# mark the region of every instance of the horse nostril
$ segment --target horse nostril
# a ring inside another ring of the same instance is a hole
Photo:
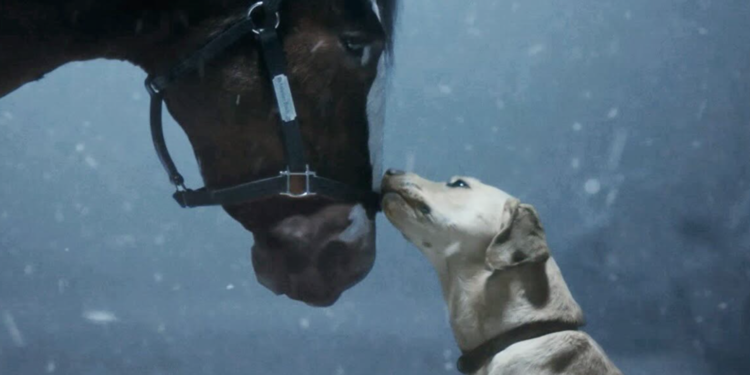
[[[389,169],[386,171],[386,175],[391,176],[398,176],[406,174],[404,173],[406,172],[396,169]]]

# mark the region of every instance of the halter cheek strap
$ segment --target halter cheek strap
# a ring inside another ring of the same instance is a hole
[[[181,207],[191,207],[235,204],[275,195],[282,195],[295,198],[318,195],[344,201],[361,202],[368,208],[379,210],[379,195],[373,191],[360,190],[346,184],[318,176],[306,162],[305,151],[289,81],[286,72],[287,64],[284,52],[276,30],[280,23],[279,8],[282,0],[263,0],[251,6],[246,17],[219,35],[191,56],[183,60],[164,74],[149,76],[144,83],[151,98],[150,117],[152,138],[157,155],[170,180],[178,188],[173,197]],[[254,34],[261,47],[261,54],[273,88],[281,124],[281,135],[287,168],[277,176],[220,189],[201,188],[196,190],[186,188],[184,178],[179,172],[169,153],[164,136],[162,118],[163,92],[177,80],[189,73],[202,70],[205,64],[250,33]]]

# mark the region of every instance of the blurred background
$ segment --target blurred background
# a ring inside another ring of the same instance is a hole
[[[750,33],[750,3],[744,0],[468,1],[403,0],[387,102],[383,165],[414,171],[436,180],[456,174],[474,175],[534,205],[540,213],[554,254],[576,299],[587,313],[587,330],[626,374],[737,375],[750,373]],[[272,294],[256,282],[250,262],[251,235],[218,208],[182,210],[169,197],[172,191],[153,151],[148,128],[148,97],[142,86],[145,73],[126,63],[109,60],[70,64],[0,100],[0,374],[316,374],[451,374],[459,353],[452,338],[436,276],[426,260],[379,216],[378,260],[372,273],[331,308],[317,309]],[[170,118],[166,134],[176,159],[193,186],[199,185],[197,167],[185,137]]]

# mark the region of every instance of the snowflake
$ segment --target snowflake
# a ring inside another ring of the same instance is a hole
[[[90,322],[96,324],[101,325],[105,325],[119,321],[115,314],[109,311],[103,310],[88,310],[83,313],[83,317]]]
[[[617,118],[619,114],[619,109],[616,107],[614,107],[610,109],[607,115],[607,116],[609,119],[613,119]]]
[[[310,320],[307,318],[302,318],[299,320],[299,324],[302,329],[308,329],[310,326]]]
[[[85,157],[85,161],[88,166],[93,169],[96,169],[98,166],[98,162],[90,155],[89,155]]]
[[[531,56],[535,56],[543,52],[546,48],[547,47],[543,44],[536,44],[534,45],[529,47],[527,51],[528,55]]]
[[[585,190],[587,194],[593,195],[597,194],[600,190],[601,189],[601,185],[599,180],[594,178],[591,178],[585,182],[584,187]]]

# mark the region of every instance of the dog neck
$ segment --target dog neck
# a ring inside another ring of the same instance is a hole
[[[485,244],[452,244],[443,249],[443,253],[422,250],[432,263],[440,279],[443,295],[448,307],[452,329],[459,348],[465,352],[472,350],[486,342],[525,324],[547,321],[553,321],[582,326],[584,321],[582,311],[571,295],[568,288],[554,259],[550,258],[544,263],[527,265],[502,271],[492,270],[485,265]],[[465,247],[474,245],[483,251],[466,251]]]
[[[456,341],[462,350],[470,349],[482,343],[491,332],[485,333],[482,312],[486,301],[485,286],[493,273],[485,267],[483,252],[474,254],[464,250],[468,248],[486,247],[486,243],[478,244],[461,243],[457,242],[435,248],[424,249],[422,246],[418,246],[422,252],[429,260],[435,269],[439,279],[443,295],[448,307],[451,325]]]

